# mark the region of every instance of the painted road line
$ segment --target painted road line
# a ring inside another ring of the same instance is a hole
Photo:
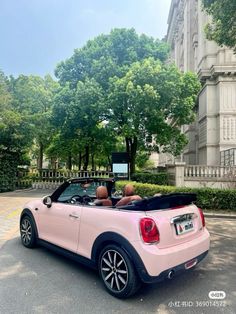
[[[23,209],[19,208],[14,210],[10,213],[8,214],[3,218],[11,219],[12,218],[16,218],[14,217],[19,216],[22,210]]]

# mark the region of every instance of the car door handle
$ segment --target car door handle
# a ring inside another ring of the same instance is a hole
[[[78,216],[73,214],[69,214],[69,218],[70,217],[78,219],[80,217]]]

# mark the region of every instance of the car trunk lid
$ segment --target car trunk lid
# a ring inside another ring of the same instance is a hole
[[[190,241],[195,238],[201,235],[203,228],[200,213],[197,207],[193,204],[189,205],[162,210],[147,211],[146,215],[154,220],[156,224],[159,231],[160,236],[160,240],[158,244],[157,244],[159,248],[164,248],[177,245],[186,242]]]

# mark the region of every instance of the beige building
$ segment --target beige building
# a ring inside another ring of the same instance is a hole
[[[176,63],[179,69],[183,71],[195,71],[202,83],[202,89],[199,95],[197,107],[197,117],[195,123],[183,127],[183,131],[189,139],[189,143],[180,159],[188,164],[220,165],[220,152],[236,147],[236,56],[233,51],[225,47],[220,47],[214,42],[206,40],[204,31],[204,27],[209,19],[202,11],[201,6],[201,0],[172,0],[171,6],[169,11],[167,41],[171,47],[171,57]],[[174,161],[171,157],[160,155],[159,161],[160,165]]]

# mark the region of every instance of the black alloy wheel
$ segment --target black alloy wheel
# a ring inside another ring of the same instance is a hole
[[[140,282],[138,277],[135,271],[134,267],[125,251],[121,248],[115,245],[109,245],[103,249],[100,255],[99,262],[99,272],[102,280],[105,286],[109,293],[116,297],[121,298],[125,298],[129,297],[135,293],[140,287]]]
[[[36,246],[36,235],[34,226],[32,220],[29,216],[25,216],[21,219],[20,228],[21,240],[23,245],[28,248],[32,248]]]

